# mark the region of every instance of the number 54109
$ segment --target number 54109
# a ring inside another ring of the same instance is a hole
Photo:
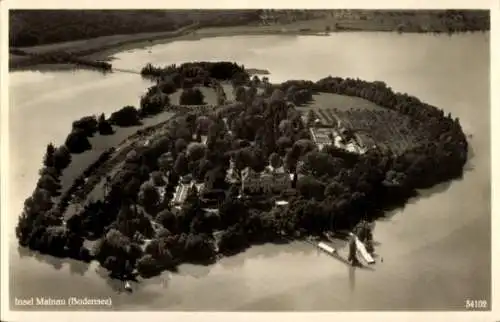
[[[464,304],[466,309],[472,309],[470,310],[477,309],[488,309],[488,301],[484,300],[473,300],[467,299]]]

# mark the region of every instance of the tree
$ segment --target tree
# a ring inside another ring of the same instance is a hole
[[[104,113],[103,113],[99,116],[98,121],[98,130],[100,135],[110,135],[114,133],[114,131],[110,123],[106,119]]]
[[[44,158],[44,162],[43,162],[46,167],[50,167],[54,166],[54,158],[55,148],[53,144],[51,143],[50,142],[47,146],[46,151]]]
[[[185,256],[188,261],[195,263],[202,263],[211,261],[215,255],[215,250],[212,243],[209,242],[207,235],[203,234],[189,234],[186,241],[185,246]]]
[[[72,153],[79,154],[91,149],[92,147],[89,141],[87,136],[83,130],[80,130],[76,129],[71,132],[66,139],[65,144],[70,152]]]
[[[151,238],[154,234],[154,230],[149,219],[141,209],[137,207],[135,203],[125,200],[127,201],[123,202],[117,216],[114,226],[122,233],[127,237],[131,238],[138,232],[147,238]],[[149,209],[144,209],[147,211]]]
[[[324,193],[324,185],[319,181],[313,177],[307,175],[300,178],[297,183],[297,188],[301,195],[308,199],[314,198],[318,200],[322,200]]]
[[[169,250],[170,247],[169,242],[173,236],[169,234],[162,237],[158,237],[154,239],[146,246],[145,251],[146,254],[150,254],[157,262],[157,263],[161,269],[170,268],[174,266],[174,260],[172,254]]]
[[[160,137],[160,138],[153,141],[150,148],[151,152],[156,156],[160,156],[161,157],[164,153],[168,153],[171,149],[172,138],[165,136]]]
[[[157,88],[151,92],[147,93],[146,95],[141,97],[140,104],[139,114],[144,117],[144,116],[155,115],[163,111],[166,106],[170,104],[170,100],[168,95],[162,92],[159,87],[155,87]]]
[[[254,75],[252,78],[252,84],[255,86],[259,86],[261,82],[261,81],[257,75]]]
[[[290,151],[286,153],[284,163],[286,169],[290,172],[295,172],[296,170],[298,159],[298,157],[294,156],[292,152]]]
[[[160,273],[161,271],[160,265],[157,262],[153,257],[153,256],[149,254],[145,254],[138,260],[136,266],[137,266],[137,270],[138,272],[141,276],[146,278],[154,276]]]
[[[307,103],[313,100],[313,98],[311,90],[307,89],[300,89],[302,90],[295,91],[291,96],[291,100],[295,105],[299,106]]]
[[[239,72],[234,73],[231,79],[232,86],[235,87],[246,85],[250,78],[248,74],[247,73],[243,71],[239,71]]]
[[[187,174],[188,170],[188,161],[186,157],[185,153],[182,152],[178,154],[178,155],[174,165],[174,171],[180,176]]]
[[[121,109],[111,114],[110,119],[109,121],[113,124],[118,125],[116,126],[124,127],[140,125],[141,123],[139,117],[139,113],[137,109],[135,107],[131,106],[126,106]]]
[[[53,157],[54,157],[54,164],[55,168],[61,171],[67,167],[70,164],[71,160],[71,156],[70,152],[66,146],[64,145],[61,146],[55,150]]]
[[[39,178],[38,182],[37,187],[46,190],[52,194],[50,195],[55,195],[57,191],[61,188],[61,186],[57,180],[56,180],[51,176],[47,174],[44,175]]]
[[[287,136],[291,136],[291,135],[293,132],[293,124],[291,120],[286,119],[281,121],[278,128],[279,128],[279,130],[280,134],[286,137]]]
[[[51,177],[58,182],[60,173],[58,171],[55,167],[45,167],[41,169],[40,168],[39,173],[40,177],[47,175]]]
[[[171,210],[167,209],[160,211],[156,216],[156,221],[171,232],[177,232],[179,227],[178,226],[177,217]]]
[[[217,167],[210,170],[206,173],[205,180],[205,185],[206,189],[210,190],[221,189],[225,189],[227,185],[226,180],[225,182],[226,176],[225,170],[221,167]]]
[[[191,162],[199,160],[204,157],[206,151],[206,147],[204,144],[200,143],[190,143],[187,148],[187,156],[188,158]]]
[[[283,136],[282,136],[276,141],[277,151],[279,155],[284,156],[288,148],[290,148],[293,146],[293,142],[292,141],[289,137]]]
[[[270,101],[273,102],[283,101],[285,98],[285,93],[281,90],[279,89],[275,89],[272,93],[271,98],[270,96]]]
[[[282,166],[282,160],[280,156],[275,152],[273,152],[270,156],[269,158],[270,164],[274,169],[276,169]]]
[[[249,242],[244,230],[242,226],[237,224],[222,232],[219,243],[218,244],[219,248],[219,252],[223,254],[228,255],[234,254],[244,249],[249,246]]]
[[[251,104],[254,100],[257,94],[257,88],[253,85],[249,87],[246,92],[246,102],[248,102],[248,104]]]
[[[241,102],[245,102],[246,100],[246,92],[245,87],[241,86],[239,86],[234,89],[234,96],[236,101]]]
[[[206,116],[202,115],[203,116],[199,116],[196,121],[196,132],[199,133],[201,134],[199,135],[205,135],[207,134],[210,127],[210,126],[213,122],[211,119]]]
[[[87,116],[73,122],[72,127],[73,130],[81,130],[87,136],[91,137],[97,131],[98,127],[98,122],[95,116]]]
[[[186,196],[185,201],[185,203],[193,204],[195,203],[199,203],[200,200],[199,199],[198,190],[196,186],[194,185],[192,185],[189,189]]]
[[[251,164],[249,165],[254,171],[259,172],[263,171],[267,166],[268,164],[268,160],[267,160],[264,152],[261,148],[257,147],[252,147],[251,151],[253,156],[251,160]]]
[[[316,177],[321,177],[324,175],[332,176],[336,174],[340,169],[342,165],[342,161],[340,159],[332,157],[332,156],[326,153],[313,150],[309,152],[303,157],[304,167],[305,172],[312,175]]]
[[[150,213],[153,212],[157,205],[160,200],[160,196],[156,188],[149,182],[144,182],[146,183],[142,184],[140,189],[139,196],[139,203],[143,206],[146,211]]]
[[[204,96],[200,89],[196,88],[187,88],[189,89],[184,89],[180,96],[179,100],[179,104],[182,105],[201,105],[205,104],[204,101]]]
[[[339,183],[334,181],[332,182],[326,186],[325,191],[325,196],[332,197],[339,196],[346,192],[346,189]]]
[[[232,226],[246,218],[248,210],[240,199],[226,198],[219,208],[219,214],[221,221],[223,227],[228,227]]]
[[[168,152],[163,154],[158,158],[158,165],[161,171],[168,171],[173,166],[174,162],[173,158],[172,153]]]
[[[163,175],[160,171],[155,171],[151,174],[151,178],[154,185],[158,187],[162,186],[166,183],[165,182]]]
[[[290,85],[286,90],[286,96],[285,94],[286,100],[291,101],[293,102],[293,98],[294,94],[298,91],[298,89],[296,85]]]
[[[164,93],[168,95],[176,92],[177,88],[175,84],[175,83],[171,77],[169,77],[158,84],[158,86],[161,90]]]
[[[317,148],[313,141],[312,141],[308,139],[301,139],[297,141],[293,144],[292,151],[294,154],[296,153],[300,154],[297,156],[303,156],[309,152],[312,151],[316,150]]]
[[[186,141],[182,138],[178,138],[175,142],[175,152],[178,154],[184,151],[188,145]]]

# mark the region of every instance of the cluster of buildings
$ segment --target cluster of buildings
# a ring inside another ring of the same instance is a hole
[[[226,175],[226,180],[231,183],[240,185],[241,192],[250,194],[257,193],[263,193],[268,194],[277,193],[289,188],[291,188],[293,179],[293,174],[288,173],[283,167],[277,168],[273,168],[272,166],[268,166],[263,172],[257,172],[249,167],[242,170],[240,175],[234,166],[234,163],[231,159],[229,168]]]
[[[337,129],[335,128],[327,128],[323,127],[319,128],[313,126],[310,130],[311,136],[314,142],[316,143],[320,150],[326,146],[332,144],[338,148],[348,151],[352,153],[360,154],[364,154],[369,148],[364,144],[359,135],[351,133],[350,131],[344,128]]]
[[[172,204],[177,207],[180,207],[184,202],[188,194],[188,193],[193,186],[197,189],[198,193],[202,192],[204,188],[204,184],[202,183],[196,183],[196,182],[192,180],[192,176],[190,175],[186,175],[181,178],[180,182],[177,186],[172,200]]]
[[[197,188],[198,194],[202,192],[204,188],[204,183],[198,183],[193,180],[192,175],[188,174],[189,175],[182,176],[179,183],[176,187],[171,203],[178,208],[183,204],[190,190],[193,186]],[[201,143],[206,145],[208,136],[204,135],[201,135]]]
[[[281,167],[278,169],[274,169],[270,166],[260,173],[255,171],[248,167],[242,171],[241,182],[241,191],[244,193],[258,193],[260,192],[268,194],[282,191],[291,187],[293,175],[288,173]]]
[[[315,125],[309,128],[312,139],[316,144],[320,150],[329,145],[333,145],[338,148],[351,152],[351,153],[362,154],[366,153],[369,149],[376,148],[375,141],[366,133],[360,130],[348,129],[343,123],[341,119],[334,115],[335,120],[334,124],[328,126],[320,123],[322,122],[318,118],[315,122]]]

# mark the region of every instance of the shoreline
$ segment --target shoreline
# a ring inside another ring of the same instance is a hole
[[[360,32],[389,32],[403,34],[427,34],[431,33],[436,34],[444,33],[455,34],[474,32],[489,32],[489,30],[471,30],[452,32],[440,29],[430,30],[423,30],[421,26],[411,26],[409,30],[399,31],[393,24],[383,25],[367,22],[361,25],[352,24],[352,22],[336,22],[337,29],[325,31],[326,22],[321,19],[302,21],[290,24],[233,26],[227,27],[199,27],[193,24],[175,31],[131,34],[104,36],[89,39],[18,48],[30,54],[49,54],[63,51],[84,59],[109,62],[113,60],[115,54],[131,50],[141,49],[161,44],[165,44],[176,41],[196,41],[206,38],[242,36],[312,36],[327,37],[333,33]],[[9,71],[42,70],[51,70],[55,65],[57,69],[75,69],[75,64],[38,63],[35,58],[9,53]]]

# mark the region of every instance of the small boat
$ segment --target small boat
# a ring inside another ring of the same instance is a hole
[[[129,292],[132,292],[132,287],[130,283],[131,282],[126,281],[124,285],[125,290]]]
[[[356,235],[351,232],[349,235],[352,238],[354,243],[353,247],[351,251],[354,251],[356,255],[358,255],[365,262],[369,264],[373,264],[376,262],[375,261],[371,255],[366,249],[365,245],[360,241]]]

